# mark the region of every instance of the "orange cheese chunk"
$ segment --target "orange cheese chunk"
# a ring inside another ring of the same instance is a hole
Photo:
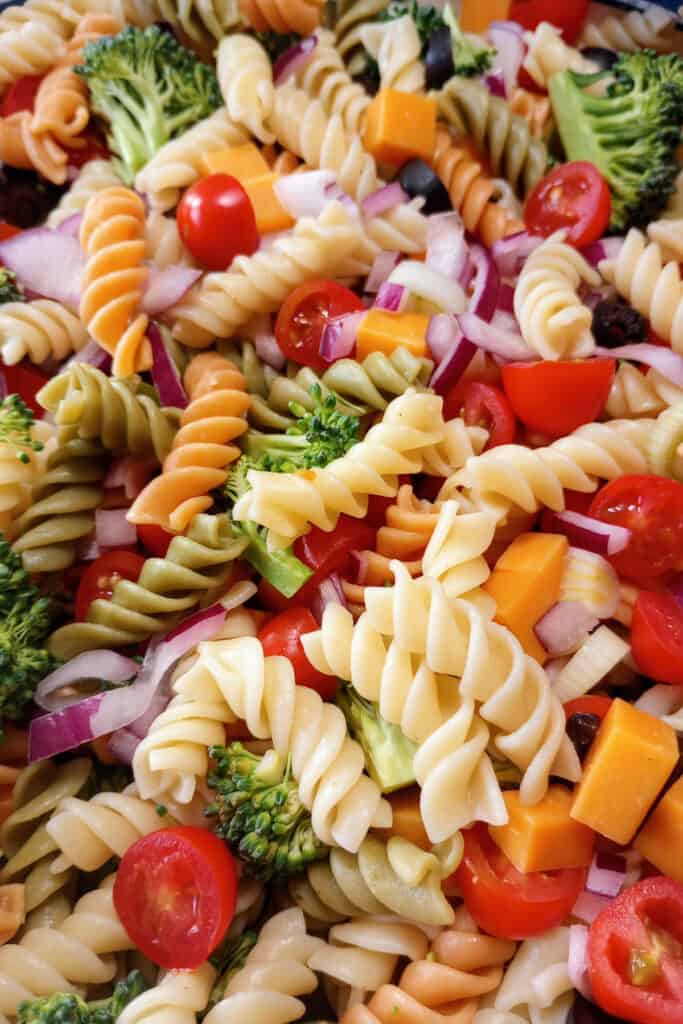
[[[403,347],[419,358],[424,357],[427,351],[426,336],[429,319],[426,315],[417,313],[395,313],[380,309],[370,309],[362,320],[358,329],[357,340],[356,358],[361,361],[372,352],[380,351],[390,356],[398,347]]]
[[[521,804],[519,790],[506,791],[503,795],[510,819],[507,824],[488,828],[491,838],[520,872],[548,871],[588,866],[592,858],[595,834],[592,829],[572,819],[570,813],[573,798],[571,792],[561,785],[550,786],[541,802],[531,807]]]
[[[416,156],[428,162],[433,158],[436,141],[436,101],[423,95],[404,92],[392,89],[383,89],[377,94],[367,110],[364,131],[364,145],[377,161],[399,166]]]
[[[461,9],[459,20],[462,30],[466,32],[477,33],[485,31],[488,27],[491,21],[508,19],[511,6],[511,0],[462,0]]]
[[[294,220],[280,202],[274,189],[274,184],[281,175],[269,173],[257,178],[251,178],[242,182],[243,186],[251,201],[255,213],[257,229],[261,235],[279,231],[287,230],[295,224]]]
[[[584,765],[583,777],[576,790],[571,813],[572,817],[617,843],[626,844],[630,842],[671,773],[678,759],[678,747],[676,733],[669,725],[620,699],[615,699],[603,721]]]
[[[205,154],[202,160],[205,174],[223,173],[231,175],[242,183],[251,178],[258,178],[269,173],[270,167],[258,148],[252,143],[247,143],[243,145],[221,149]]]
[[[420,790],[416,785],[390,794],[387,799],[391,805],[393,814],[391,829],[381,830],[386,839],[392,836],[399,836],[411,842],[415,845],[425,850],[430,850],[432,845],[429,840],[422,819],[419,806],[420,800]]]
[[[494,571],[484,585],[484,589],[493,597],[497,604],[496,621],[510,629],[520,642],[526,653],[544,665],[548,654],[535,636],[534,627],[539,620],[557,601],[568,547],[568,540],[562,535],[527,533],[519,536],[513,541],[497,561]]]
[[[634,842],[637,851],[663,873],[679,882],[683,883],[683,778],[680,778],[662,798]]]

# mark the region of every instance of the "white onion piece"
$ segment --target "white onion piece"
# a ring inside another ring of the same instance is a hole
[[[77,238],[42,227],[24,231],[0,244],[0,263],[15,273],[21,285],[37,295],[60,302],[75,310],[79,307],[83,271],[85,266],[85,257]]]
[[[296,219],[306,216],[318,217],[328,201],[326,194],[327,187],[336,183],[336,175],[334,171],[328,170],[313,170],[315,171],[299,172],[285,175],[277,179],[274,186],[275,192],[280,202],[290,216]]]
[[[375,259],[365,284],[365,291],[371,294],[375,294],[390,275],[397,265],[400,259],[400,254],[396,252],[382,250]]]
[[[562,601],[557,603],[534,625],[534,631],[539,641],[548,653],[555,656],[573,653],[581,644],[600,621],[585,605],[577,601]]]
[[[683,705],[683,686],[676,686],[664,683],[652,686],[641,695],[635,703],[635,707],[657,718],[662,718],[669,715]]]
[[[428,221],[427,234],[426,265],[465,286],[463,282],[469,263],[468,247],[465,238],[465,227],[459,215],[453,211],[429,216]]]
[[[571,911],[572,916],[587,924],[591,924],[599,914],[609,906],[612,902],[611,898],[591,893],[584,889],[579,896]]]
[[[117,547],[125,547],[134,546],[137,541],[136,526],[126,519],[127,509],[106,509],[98,508],[95,513],[95,539],[100,546]]]
[[[468,311],[457,318],[460,326],[465,337],[478,347],[508,362],[533,362],[538,361],[538,354],[529,348],[520,336],[510,332],[502,330],[493,325],[488,323]]]
[[[199,279],[202,275],[202,271],[198,269],[179,265],[174,265],[162,268],[151,265],[148,269],[148,277],[141,304],[141,310],[150,316],[155,316],[166,311],[179,302],[187,292]]]

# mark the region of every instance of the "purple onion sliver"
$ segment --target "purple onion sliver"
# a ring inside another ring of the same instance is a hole
[[[387,279],[398,264],[400,259],[400,254],[396,252],[382,250],[375,259],[365,284],[365,291],[372,294],[376,294],[380,287]]]
[[[683,387],[683,356],[664,346],[642,342],[611,348],[596,347],[596,355],[608,358],[626,359],[641,363],[650,367],[679,387]]]
[[[457,318],[463,334],[476,346],[507,362],[533,362],[538,361],[538,354],[529,348],[520,336],[500,329],[469,312],[465,312]]]
[[[522,231],[494,242],[491,252],[502,277],[507,278],[515,278],[529,255],[544,242],[544,238],[532,235],[527,231]]]
[[[348,357],[354,352],[358,330],[361,322],[367,314],[363,312],[351,313],[334,318],[327,323],[324,329],[319,350],[322,359],[329,363]]]
[[[500,285],[500,277],[494,261],[489,252],[483,247],[479,245],[473,245],[470,250],[470,258],[474,268],[475,275],[473,289],[469,303],[468,310],[486,322],[490,322],[498,304]]]
[[[406,202],[410,198],[397,180],[387,185],[383,186],[363,199],[361,205],[364,214],[369,220],[384,213],[396,206]]]
[[[404,309],[408,296],[407,289],[402,285],[397,284],[385,281],[380,287],[375,300],[373,304],[374,308],[381,309],[391,312],[400,312]]]
[[[109,749],[114,756],[120,761],[125,764],[132,764],[133,759],[135,752],[141,741],[141,739],[133,733],[124,728],[116,731],[109,737],[108,744]]]
[[[307,63],[318,43],[317,36],[313,35],[302,39],[279,56],[273,67],[273,80],[275,85],[281,85]]]
[[[97,738],[91,726],[91,719],[97,713],[106,694],[97,694],[69,706],[59,711],[46,714],[33,719],[29,728],[29,764],[69,751]]]
[[[153,382],[158,392],[161,405],[185,409],[188,403],[188,399],[175,364],[171,358],[159,327],[155,322],[151,322],[146,333],[151,345],[153,361],[151,372]]]
[[[491,95],[498,97],[502,99],[506,99],[506,93],[505,78],[502,69],[497,69],[486,74],[484,81]]]
[[[469,340],[461,336],[454,341],[451,350],[447,352],[439,365],[432,375],[429,384],[437,394],[443,395],[460,380],[476,353],[477,349]]]
[[[613,555],[625,549],[631,539],[631,530],[616,524],[606,522],[569,510],[555,512],[552,517],[553,530],[563,533],[573,545],[604,556]]]

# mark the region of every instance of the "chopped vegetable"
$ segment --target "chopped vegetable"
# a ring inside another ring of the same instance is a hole
[[[115,1024],[125,1007],[147,989],[147,983],[139,970],[133,970],[126,978],[116,983],[111,998],[87,1002],[78,995],[71,993],[59,993],[29,1001],[24,1001],[19,1005],[17,1024]]]
[[[11,271],[4,267],[0,267],[0,305],[11,302],[21,302],[26,301],[23,292],[17,284],[16,275]]]
[[[345,715],[351,735],[359,742],[365,753],[368,772],[377,782],[384,793],[390,793],[412,784],[415,780],[413,760],[418,747],[406,737],[398,726],[388,723],[382,716],[377,705],[363,698],[352,687],[347,686],[338,693],[337,702]]]

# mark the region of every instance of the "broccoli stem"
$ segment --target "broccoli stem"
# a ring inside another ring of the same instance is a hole
[[[233,522],[233,528],[236,533],[240,533],[249,539],[249,545],[241,557],[247,561],[273,586],[287,598],[293,597],[310,578],[313,574],[312,570],[297,558],[291,550],[268,551],[264,532],[254,523]]]

